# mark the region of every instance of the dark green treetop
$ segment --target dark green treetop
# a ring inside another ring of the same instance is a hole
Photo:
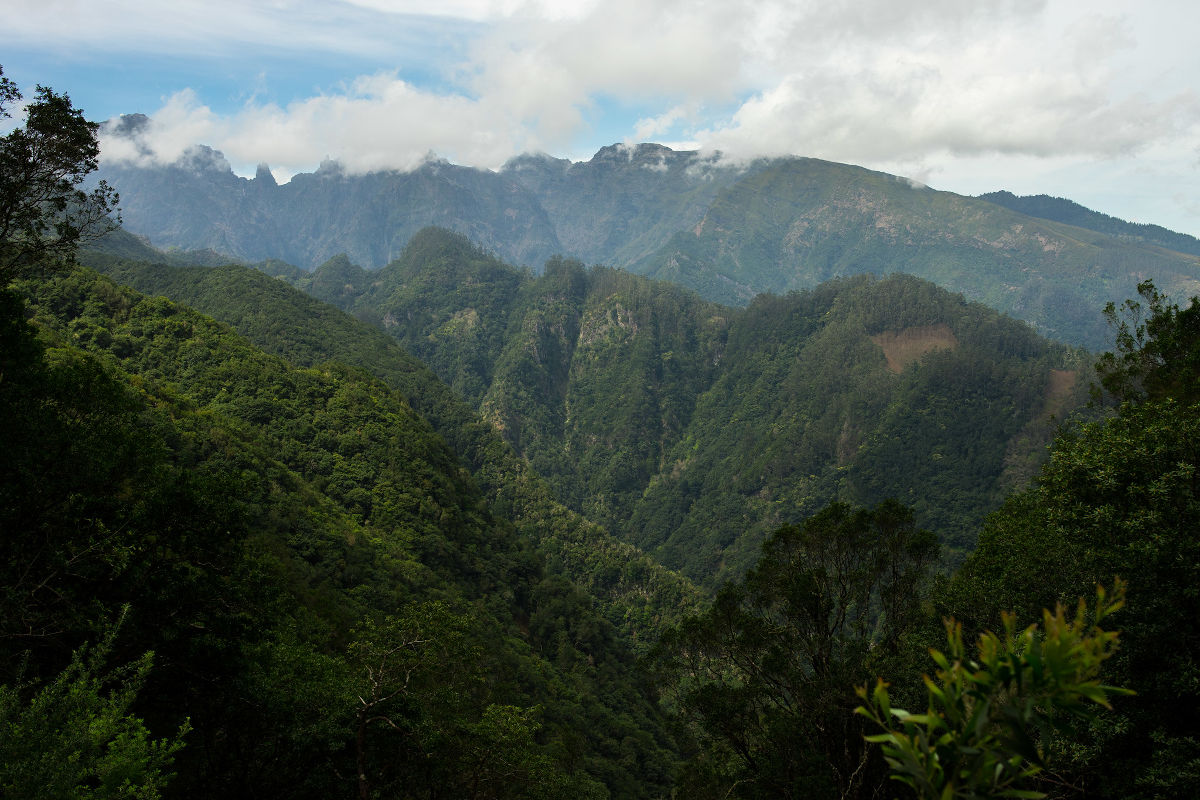
[[[868,798],[883,781],[883,759],[863,742],[864,724],[855,716],[852,686],[885,671],[903,670],[906,639],[921,621],[921,595],[929,567],[937,560],[937,537],[917,527],[912,510],[891,499],[866,509],[835,502],[797,526],[784,526],[763,544],[761,559],[742,581],[726,584],[707,613],[689,620],[664,637],[654,660],[667,693],[691,723],[698,750],[682,776],[682,787],[695,797],[790,798],[831,797]]]
[[[71,262],[80,243],[102,235],[116,226],[109,215],[115,211],[119,197],[103,180],[89,192],[79,188],[85,177],[96,169],[99,152],[98,124],[85,119],[82,111],[73,105],[68,95],[40,85],[36,88],[36,98],[25,107],[26,122],[0,139],[0,287],[26,272]],[[4,76],[0,67],[0,119],[12,117],[9,108],[23,97],[15,84]]]
[[[1137,290],[1143,301],[1127,300],[1118,307],[1110,302],[1105,309],[1105,315],[1114,331],[1116,352],[1107,352],[1097,361],[1097,369],[1104,391],[1119,401],[1161,400],[1169,397],[1187,405],[1200,401],[1200,308],[1195,297],[1184,310],[1158,290],[1152,280],[1140,283]]]

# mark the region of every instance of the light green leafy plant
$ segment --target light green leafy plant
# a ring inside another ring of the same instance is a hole
[[[892,707],[886,682],[880,679],[872,692],[865,686],[857,690],[864,703],[855,712],[876,722],[885,732],[865,738],[881,746],[893,778],[913,788],[919,797],[940,800],[987,798],[1043,798],[1045,793],[1032,788],[1035,777],[1047,769],[1047,744],[1052,730],[1069,730],[1071,722],[1093,720],[1101,707],[1110,708],[1109,697],[1133,692],[1101,683],[1101,666],[1117,649],[1119,632],[1102,630],[1101,622],[1124,605],[1125,583],[1117,579],[1111,595],[1099,586],[1094,610],[1082,598],[1072,620],[1060,604],[1053,613],[1044,609],[1042,627],[1034,624],[1019,631],[1013,614],[1003,615],[1003,635],[987,632],[979,637],[976,656],[968,659],[960,624],[947,620],[948,652],[930,651],[938,667],[934,678],[924,677],[929,706],[923,714]]]

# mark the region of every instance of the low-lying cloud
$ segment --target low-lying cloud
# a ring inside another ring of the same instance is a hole
[[[1168,38],[1200,24],[1200,13],[1190,3],[1159,13],[1116,0],[1008,0],[987,4],[942,0],[865,0],[837,5],[806,0],[765,0],[751,5],[724,0],[615,0],[564,5],[513,0],[457,0],[452,5],[386,0],[354,0],[328,12],[309,0],[295,0],[280,14],[240,11],[242,19],[270,18],[284,29],[265,46],[285,48],[290,37],[308,47],[333,51],[332,32],[312,29],[335,18],[347,23],[346,40],[386,61],[390,32],[440,8],[437,28],[460,45],[452,58],[428,65],[441,79],[433,84],[388,67],[282,106],[253,99],[232,113],[217,113],[193,91],[179,91],[154,112],[140,152],[113,139],[105,141],[105,157],[171,160],[198,142],[218,148],[241,172],[267,160],[283,178],[333,157],[351,171],[413,168],[434,152],[456,163],[490,168],[525,150],[575,155],[598,146],[596,130],[612,130],[611,108],[625,109],[629,116],[618,139],[690,142],[740,158],[794,153],[871,165],[907,164],[911,174],[932,175],[957,160],[989,155],[1025,159],[1121,159],[1150,147],[1173,152],[1190,171],[1200,141],[1200,58],[1195,47],[1160,53]]]

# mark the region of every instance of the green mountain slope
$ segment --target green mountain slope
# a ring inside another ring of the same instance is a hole
[[[1080,403],[1079,358],[1040,339],[1024,326],[906,275],[881,280],[848,279],[782,298],[762,297],[731,321],[720,373],[698,400],[685,436],[667,454],[667,464],[647,487],[629,525],[635,541],[667,563],[694,574],[737,574],[755,560],[758,541],[777,526],[804,518],[835,498],[868,504],[893,496],[916,509],[922,524],[937,532],[953,556],[972,549],[974,531],[983,515],[1028,474],[1053,429],[1052,417]]]
[[[916,275],[1034,324],[1045,335],[1097,349],[1107,345],[1105,325],[1095,310],[1134,294],[1138,282],[1149,277],[1169,293],[1186,296],[1200,292],[1200,257],[1192,239],[1150,226],[1130,226],[1070,204],[965,197],[922,187],[908,180],[852,166],[803,158],[763,159],[742,166],[653,144],[607,146],[586,162],[572,162],[543,155],[517,157],[495,173],[432,161],[413,171],[347,175],[334,163],[279,186],[264,168],[253,181],[235,177],[220,154],[201,147],[169,167],[106,166],[103,175],[122,192],[126,225],[161,246],[218,251],[250,262],[276,257],[311,269],[340,253],[368,269],[396,260],[421,227],[432,224],[458,231],[509,262],[538,268],[554,253],[682,284],[715,301],[742,306],[758,293],[810,288],[832,277],[900,272]]]
[[[1200,241],[1194,237],[1169,230],[1157,225],[1132,223],[1088,209],[1068,199],[1052,197],[1047,195],[1017,196],[1006,190],[982,194],[979,198],[1027,215],[1059,222],[1121,238],[1140,242],[1200,257]]]
[[[452,233],[428,229],[415,238],[413,250],[383,270],[356,300],[340,299],[352,313],[383,328],[450,379],[462,383],[461,364],[488,365],[471,376],[487,389],[471,393],[482,414],[569,505],[699,581],[710,581],[745,569],[767,531],[803,517],[834,498],[870,503],[894,494],[916,507],[956,553],[971,548],[974,527],[1006,490],[1031,473],[1057,418],[1079,404],[1081,356],[1041,340],[1026,326],[911,277],[846,279],[804,294],[760,298],[744,310],[717,305],[668,283],[554,258],[539,277],[507,266]]]
[[[446,609],[445,628],[427,629],[439,642],[465,648],[420,680],[435,682],[408,695],[399,751],[370,767],[375,786],[406,780],[407,792],[427,781],[443,790],[467,780],[474,748],[489,748],[502,759],[505,747],[525,747],[529,761],[494,791],[510,797],[541,790],[568,797],[607,791],[616,796],[652,796],[665,789],[674,747],[619,635],[592,610],[594,600],[548,569],[511,525],[490,513],[485,495],[426,421],[399,394],[365,372],[330,362],[302,370],[254,348],[226,327],[166,299],[146,297],[84,272],[25,287],[32,295],[31,313],[45,335],[74,345],[61,350],[129,397],[130,412],[158,419],[159,438],[137,440],[150,476],[177,474],[205,494],[189,502],[152,503],[148,518],[140,485],[116,473],[116,491],[89,486],[59,469],[54,485],[6,496],[3,512],[9,523],[72,481],[76,486],[63,513],[130,538],[132,552],[173,565],[181,556],[171,537],[182,519],[198,529],[182,556],[181,575],[147,583],[123,561],[97,566],[93,595],[75,628],[55,634],[63,643],[87,633],[88,616],[130,598],[139,616],[126,625],[166,662],[145,695],[145,714],[155,720],[193,718],[180,790],[220,792],[244,770],[264,769],[235,791],[280,796],[330,796],[343,775],[353,775],[355,698],[356,653],[420,603]],[[209,615],[233,602],[242,627],[184,618],[155,626],[148,615],[192,607],[146,594],[153,591],[187,592],[200,575],[226,589],[228,602],[201,595],[188,600]],[[253,542],[267,576],[241,576],[202,552],[215,535],[234,551]],[[303,729],[288,729],[291,694],[240,696],[270,678],[272,673],[310,695]],[[86,480],[127,449],[88,441],[85,460],[68,464]],[[37,449],[8,447],[4,469],[40,482]],[[210,665],[181,651],[173,625],[194,626],[216,661]],[[75,441],[85,423],[121,443],[122,428],[67,411],[63,442]],[[12,401],[55,404],[10,383],[19,372],[6,360],[6,411]],[[411,620],[413,625],[437,625],[443,612],[429,609]],[[436,760],[420,768],[421,747],[439,746]],[[10,427],[6,438],[21,442],[38,433]],[[92,390],[63,383],[63,390],[85,399]],[[80,505],[90,497],[115,511]],[[627,764],[613,760],[617,749],[631,756]],[[88,594],[87,584],[71,584],[70,592]],[[258,606],[237,595],[251,590]],[[302,678],[295,670],[325,670]],[[112,569],[124,578],[113,587]]]
[[[550,558],[556,568],[601,599],[604,616],[638,643],[652,640],[662,625],[675,622],[697,604],[699,595],[689,583],[560,503],[547,485],[475,411],[391,336],[309,297],[282,282],[253,269],[235,266],[185,269],[93,256],[92,261],[115,279],[150,293],[165,295],[217,317],[259,346],[300,366],[320,365],[330,359],[366,370],[400,392],[454,450],[472,472],[496,514],[508,518]],[[326,268],[339,271],[344,266],[335,261]]]

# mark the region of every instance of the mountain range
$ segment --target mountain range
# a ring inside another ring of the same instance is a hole
[[[1155,234],[1094,212],[1066,214],[1044,203],[1008,201],[1003,193],[974,198],[931,189],[906,179],[847,165],[805,158],[765,159],[742,164],[653,144],[607,146],[586,162],[573,162],[540,154],[516,157],[494,172],[431,159],[414,171],[349,174],[334,161],[279,185],[264,164],[252,180],[236,176],[220,153],[199,145],[171,166],[107,163],[100,173],[121,192],[125,226],[163,249],[208,250],[248,262],[277,258],[310,270],[341,254],[368,270],[393,262],[418,231],[431,224],[457,231],[508,262],[538,271],[553,254],[618,268],[683,285],[718,303],[743,306],[759,293],[811,288],[832,277],[901,272],[921,277],[1028,322],[1047,336],[1096,349],[1107,346],[1107,331],[1099,309],[1136,293],[1136,284],[1150,277],[1163,291],[1182,297],[1200,293],[1200,242],[1165,230]]]

